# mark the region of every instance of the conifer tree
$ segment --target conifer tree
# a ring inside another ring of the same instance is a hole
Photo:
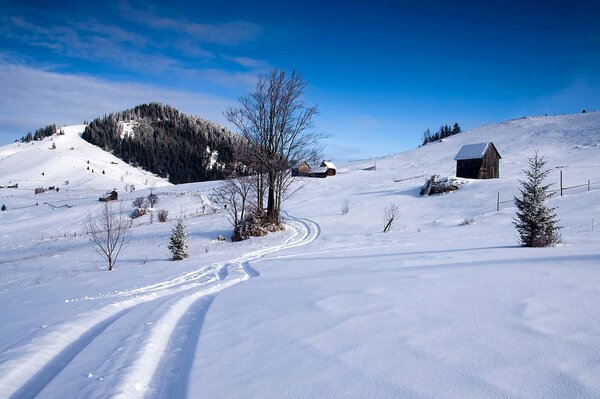
[[[175,227],[172,232],[170,240],[170,244],[168,246],[172,254],[172,260],[183,260],[189,256],[188,252],[187,231],[182,218],[179,218]]]
[[[548,191],[550,184],[544,185],[543,182],[551,170],[543,169],[546,163],[543,157],[538,155],[537,150],[533,157],[528,159],[529,169],[524,171],[526,179],[520,182],[522,186],[520,190],[521,194],[521,198],[514,197],[515,204],[518,210],[515,218],[513,222],[519,234],[522,246],[529,247],[541,247],[556,245],[560,240],[558,233],[559,228],[557,216],[555,212],[555,208],[548,207],[544,202],[554,194]]]

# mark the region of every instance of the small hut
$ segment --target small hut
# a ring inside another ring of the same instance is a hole
[[[327,161],[323,161],[320,166],[322,168],[326,168],[326,175],[328,176],[332,176],[336,175],[336,166],[331,162]]]
[[[40,187],[36,188],[35,187],[34,193],[36,194],[40,194],[46,192],[46,190],[44,188]]]
[[[109,193],[107,193],[102,197],[99,198],[100,203],[101,202],[105,202],[114,201],[118,200],[118,194],[116,190],[114,190]]]
[[[457,177],[476,179],[486,179],[499,178],[499,162],[501,156],[492,142],[482,143],[464,145],[454,158],[457,162],[456,173]]]

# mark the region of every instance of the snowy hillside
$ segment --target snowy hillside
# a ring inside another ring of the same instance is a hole
[[[239,243],[219,242],[216,237],[230,233],[224,213],[209,201],[214,182],[159,188],[158,208],[170,211],[169,223],[151,223],[148,214],[134,221],[132,241],[110,273],[85,237],[84,220],[99,209],[98,196],[88,191],[106,180],[88,181],[87,169],[72,179],[83,184],[53,194],[51,205],[35,206],[34,187],[51,172],[13,170],[30,190],[20,193],[0,188],[0,201],[9,207],[0,217],[0,397],[20,398],[109,397],[132,398],[367,398],[595,398],[600,394],[600,112],[568,116],[524,118],[483,127],[388,158],[340,165],[336,177],[302,180],[303,189],[285,203],[286,231]],[[557,209],[564,243],[555,248],[522,248],[517,245],[512,198],[518,191],[523,169],[536,148],[552,169],[548,179],[557,189],[561,169],[565,191],[549,201]],[[456,171],[454,157],[462,145],[492,141],[501,155],[499,180],[467,180],[457,192],[421,198],[418,190],[429,175],[452,176]],[[190,238],[191,257],[181,262],[169,262],[168,240],[177,216],[184,216]],[[401,212],[390,232],[383,233],[383,210],[394,202]],[[141,188],[123,195],[129,212],[131,199],[150,192]],[[0,166],[19,145],[0,148]],[[343,202],[349,201],[348,215],[340,214]],[[72,160],[79,174],[81,158]],[[0,178],[7,179],[2,166]]]
[[[60,127],[65,134],[52,136],[39,141],[33,141],[29,143],[15,143],[0,147],[0,185],[6,186],[18,183],[20,189],[33,190],[38,187],[57,186],[61,189],[76,187],[83,188],[105,190],[116,188],[123,191],[126,184],[133,185],[138,188],[169,185],[166,181],[148,172],[130,166],[114,156],[87,142],[80,137],[86,125]]]

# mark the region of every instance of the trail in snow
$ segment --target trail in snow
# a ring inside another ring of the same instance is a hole
[[[9,360],[0,365],[0,397],[29,398],[42,394],[48,396],[45,391],[51,384],[69,380],[82,374],[81,366],[93,370],[102,369],[104,373],[112,375],[111,382],[103,389],[88,391],[91,396],[109,395],[114,397],[131,398],[153,396],[185,397],[188,373],[197,339],[200,334],[204,318],[215,295],[225,289],[260,275],[249,263],[264,259],[271,254],[311,243],[320,235],[320,227],[315,222],[286,215],[287,226],[294,229],[294,234],[281,244],[250,252],[225,263],[217,264],[163,281],[126,291],[111,292],[95,297],[86,297],[74,300],[91,300],[103,298],[114,298],[119,300],[95,310],[84,313],[44,334],[35,337],[25,344],[7,350]],[[103,354],[109,359],[100,359],[96,350],[91,349],[95,341],[114,340],[108,345],[104,342],[100,350],[117,346],[129,338],[135,335],[134,348]],[[175,367],[184,368],[177,373],[168,374]],[[135,323],[127,323],[129,318],[135,318]],[[158,384],[153,382],[155,378],[161,379]],[[127,326],[118,330],[117,325]],[[118,366],[118,371],[110,369]]]

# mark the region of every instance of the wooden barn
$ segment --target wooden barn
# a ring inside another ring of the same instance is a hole
[[[116,190],[111,191],[113,192],[107,193],[102,197],[99,198],[100,203],[101,202],[105,202],[114,201],[118,200],[118,194]]]
[[[457,177],[476,179],[486,179],[499,178],[499,162],[501,156],[492,142],[480,143],[465,145],[462,147],[454,159],[457,161],[456,174]]]
[[[292,169],[292,176],[306,176],[311,170],[311,169],[310,165],[306,162],[302,162],[297,166],[293,168]]]

